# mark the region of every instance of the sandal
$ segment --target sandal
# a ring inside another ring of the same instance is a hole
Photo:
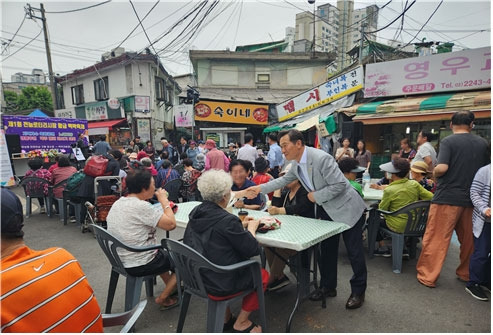
[[[224,324],[223,328],[223,332],[231,332],[229,331],[233,330],[234,323],[236,322],[237,318],[233,315],[231,315],[230,319],[225,323]]]
[[[179,305],[179,301],[177,298],[175,302],[168,305],[162,304],[160,306],[159,310],[162,311],[168,310],[178,306]],[[170,298],[165,299],[169,301]]]
[[[258,326],[255,322],[252,321],[252,324],[247,328],[243,330],[237,330],[233,328],[232,331],[232,333],[250,333],[254,328]]]

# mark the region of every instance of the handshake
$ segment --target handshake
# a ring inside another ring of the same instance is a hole
[[[235,192],[235,198],[236,198],[240,199],[244,197],[248,199],[253,199],[260,193],[261,189],[262,188],[258,185],[256,186],[252,186],[246,189],[241,191]]]

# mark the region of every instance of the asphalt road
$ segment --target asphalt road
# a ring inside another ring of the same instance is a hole
[[[352,274],[344,244],[341,239],[338,274],[339,284],[337,297],[327,299],[327,309],[322,309],[320,303],[307,300],[302,303],[296,314],[291,328],[292,332],[393,332],[460,332],[491,333],[491,311],[490,302],[482,302],[473,298],[464,290],[465,284],[456,279],[455,268],[458,264],[458,245],[452,244],[436,288],[431,289],[421,285],[416,279],[415,260],[404,261],[402,274],[394,274],[391,270],[391,258],[375,258],[367,260],[368,274],[368,284],[365,303],[362,308],[355,310],[345,310],[345,304],[350,292],[349,280]],[[50,218],[40,213],[35,199],[33,207],[33,215],[25,221],[25,241],[28,246],[37,250],[55,246],[63,247],[73,254],[79,261],[94,291],[102,309],[104,309],[109,281],[110,265],[91,232],[83,234],[75,224],[64,226],[57,216]],[[269,332],[284,332],[285,324],[295,300],[296,286],[292,284],[276,292],[266,294],[267,326]],[[160,311],[153,298],[149,298],[148,303],[136,326],[136,332],[175,332],[179,314],[179,307],[166,311]],[[184,332],[206,332],[206,302],[193,296],[184,328]],[[123,277],[119,282],[113,305],[113,312],[123,311],[124,301],[124,281]],[[162,292],[164,285],[159,278],[154,292]],[[171,233],[172,238],[182,237],[183,231],[178,230]],[[22,189],[17,188],[13,191],[20,195],[23,203]],[[235,314],[239,309],[239,303],[232,307]],[[257,314],[253,313],[251,319],[258,320]],[[145,290],[142,289],[142,299],[145,299]]]

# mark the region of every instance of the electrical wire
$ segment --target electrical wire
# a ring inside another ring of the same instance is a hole
[[[4,48],[1,53],[3,55],[4,53],[10,45],[17,35],[17,34],[23,25],[25,21],[26,17],[26,15],[25,14],[19,26],[13,35],[9,40],[7,44],[4,47]]]
[[[416,0],[414,0],[409,6],[404,9],[402,13],[393,20],[390,23],[383,27],[374,31],[366,32],[365,33],[369,34],[373,34],[383,30],[387,28],[393,24],[394,23],[408,11],[416,2]]]
[[[161,0],[158,0],[154,5],[146,14],[141,21],[139,18],[132,2],[130,1],[134,10],[134,12],[139,20],[139,22],[125,38],[114,48],[111,49],[116,49],[120,47],[126,40],[130,38],[130,37],[133,33],[141,24],[141,22],[145,20],[149,14],[150,14],[160,1]],[[151,43],[150,40],[149,43]]]
[[[153,49],[155,54],[157,55],[157,53],[146,31],[144,25],[143,27],[142,21],[139,16],[133,3],[132,0],[129,0],[130,3],[134,12],[145,35],[150,45]],[[161,0],[158,0],[150,10],[148,13],[149,14],[157,5],[160,1]]]
[[[241,0],[241,3],[239,15],[239,19],[237,20],[237,24],[235,33],[233,41],[233,45],[235,44],[239,28],[239,26],[241,21],[242,15],[241,17],[243,6],[243,0]]]
[[[21,47],[11,54],[4,58],[3,57],[3,61],[4,61],[13,56],[26,47],[31,43],[41,34],[43,30],[41,29],[39,33],[32,39]]]
[[[59,11],[45,11],[46,14],[58,14],[69,13],[86,10],[92,8],[103,5],[112,1],[113,0],[107,0],[107,1],[89,6],[81,8],[71,10]]]

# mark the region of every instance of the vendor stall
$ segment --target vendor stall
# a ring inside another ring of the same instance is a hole
[[[117,119],[101,121],[93,121],[89,122],[88,127],[89,140],[95,144],[99,139],[101,135],[105,135],[107,140],[111,147],[116,149],[121,148],[129,143],[131,139],[131,132],[128,123],[126,119],[122,118],[123,119]]]

